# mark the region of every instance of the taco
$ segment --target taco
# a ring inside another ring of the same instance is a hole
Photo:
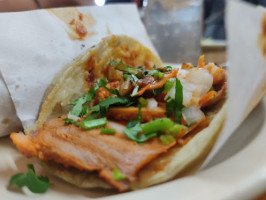
[[[141,188],[171,180],[182,172],[189,171],[198,167],[213,145],[223,124],[225,113],[226,73],[224,69],[214,63],[204,64],[204,56],[200,56],[198,67],[185,62],[180,69],[164,66],[159,58],[137,41],[126,36],[109,36],[83,54],[63,69],[54,80],[48,90],[39,114],[36,126],[24,132],[12,133],[11,138],[17,149],[28,157],[37,157],[48,171],[71,183],[83,188],[115,188],[121,192]]]

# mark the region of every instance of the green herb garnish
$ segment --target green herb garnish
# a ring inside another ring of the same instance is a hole
[[[47,191],[47,189],[52,185],[49,183],[49,179],[48,177],[40,176],[36,176],[35,169],[34,171],[34,167],[32,164],[28,164],[28,172],[26,173],[20,173],[12,176],[9,182],[8,188],[10,189],[12,185],[16,185],[20,188],[22,188],[24,186],[28,187],[29,190],[34,193],[43,193]]]
[[[154,89],[153,90],[153,94],[156,95],[157,95],[163,92],[164,91],[164,87],[160,87],[162,88]]]
[[[171,78],[167,80],[163,87],[157,89],[153,89],[153,94],[156,95],[157,95],[164,92],[164,93],[168,93],[171,89],[173,86],[175,81],[174,81],[175,79],[173,78]]]
[[[161,119],[156,119],[152,121],[147,123],[141,124],[142,131],[147,134],[154,133],[159,131],[166,130],[170,128],[174,125],[174,122],[168,118],[159,118]]]
[[[141,98],[138,98],[138,102],[141,107],[146,107],[148,105],[148,101],[143,97],[139,97]]]
[[[123,63],[122,60],[120,62],[116,62],[114,61],[109,64],[116,67],[114,68],[116,69],[123,72],[124,73],[132,74],[136,75],[140,77],[142,76],[142,70],[140,68],[132,67],[129,66]]]
[[[117,95],[119,95],[119,91],[116,89],[110,89],[106,87],[106,86],[108,82],[109,81],[105,78],[101,79],[100,79],[97,85],[98,88],[102,87],[106,89],[106,90],[112,94]]]
[[[91,108],[94,114],[96,112],[100,112],[101,116],[104,116],[108,111],[110,106],[118,105],[122,105],[129,106],[133,104],[134,104],[134,100],[126,97],[112,97],[108,96],[105,100],[99,102],[99,104]]]
[[[138,93],[139,85],[135,84],[135,86],[131,95],[131,97],[133,97]]]
[[[113,174],[114,180],[116,180],[117,181],[126,179],[126,175],[120,172],[120,171],[117,167],[113,169]]]
[[[96,94],[96,91],[94,87],[87,93],[87,94],[81,97],[70,103],[70,105],[73,105],[73,109],[70,112],[71,115],[80,116],[84,113],[83,110],[83,104],[84,104],[90,101],[94,98],[95,98]]]
[[[112,129],[102,128],[100,131],[100,133],[107,134],[115,134],[116,132],[116,130]]]
[[[64,119],[66,125],[67,124],[75,124],[77,122],[75,120],[67,118]]]
[[[157,71],[153,73],[153,75],[156,80],[164,78],[164,73]]]
[[[159,137],[162,143],[167,145],[168,144],[169,144],[175,141],[175,139],[172,135],[168,135],[164,134],[166,135],[160,135],[160,137]]]
[[[164,90],[162,90],[166,93],[168,93],[170,91],[174,84],[175,80],[174,78],[171,78],[167,80],[164,86]]]
[[[175,124],[175,125],[168,129],[168,132],[172,135],[176,137],[176,136],[180,135],[181,131],[187,132],[188,128],[186,126],[179,124]]]
[[[174,113],[174,121],[178,123],[181,123],[182,111],[183,107],[183,88],[181,82],[176,77],[176,85],[175,98],[173,99],[169,98],[166,104],[166,113],[167,117],[171,117]]]
[[[210,87],[209,91],[213,91],[214,89],[214,87],[212,85],[211,88]]]
[[[140,134],[138,134],[142,132],[141,123],[142,116],[141,115],[141,108],[139,105],[138,110],[138,114],[137,118],[133,121],[131,121],[128,123],[124,132],[127,136],[127,137],[133,141],[137,142],[138,143],[142,143],[148,140],[153,137],[157,136],[157,133]]]
[[[104,126],[107,124],[107,120],[104,116],[104,118],[96,119],[87,121],[85,120],[80,122],[79,124],[81,128],[87,130],[96,128]]]

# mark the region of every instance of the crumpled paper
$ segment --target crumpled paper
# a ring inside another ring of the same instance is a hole
[[[100,7],[93,6],[89,7],[79,7],[38,10],[25,12],[11,13],[0,13],[0,24],[2,28],[0,32],[0,67],[4,80],[0,79],[1,82],[5,82],[15,106],[17,115],[21,121],[24,128],[28,127],[34,123],[38,114],[40,105],[45,91],[55,75],[58,71],[73,59],[92,46],[97,44],[102,38],[112,34],[124,34],[132,37],[140,41],[154,52],[156,52],[152,44],[140,19],[137,7],[133,4],[117,4]],[[16,119],[15,113],[11,106],[0,111],[0,116],[8,114],[10,118]],[[1,88],[1,95],[6,99],[10,99],[2,83]],[[9,129],[9,132],[0,130],[0,136],[6,135],[17,129]]]
[[[231,1],[227,1],[226,20],[227,40],[227,46],[228,70],[229,70],[228,77],[228,104],[226,120],[222,130],[212,150],[205,161],[205,163],[202,168],[206,167],[211,160],[222,147],[231,135],[244,120],[251,111],[265,95],[266,91],[266,55],[262,48],[261,48],[264,44],[261,43],[265,42],[265,50],[266,50],[266,30],[266,8],[258,7],[248,3],[233,0]],[[264,40],[260,38],[265,36],[265,41]]]

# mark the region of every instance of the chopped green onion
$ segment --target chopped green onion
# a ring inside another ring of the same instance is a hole
[[[64,118],[65,124],[69,125],[67,124],[73,124],[78,123],[74,120],[69,118],[65,118],[65,120]]]
[[[162,135],[159,137],[162,143],[167,145],[168,144],[169,144],[175,141],[175,138],[171,135]]]
[[[88,107],[84,107],[82,110],[81,114],[79,115],[83,116],[87,115],[89,112],[89,108]]]
[[[21,188],[24,186],[28,187],[29,190],[34,193],[43,193],[47,191],[47,190],[51,185],[49,182],[49,178],[47,177],[41,176],[37,176],[35,172],[34,167],[32,164],[28,164],[28,172],[26,173],[20,173],[12,176],[9,182],[8,188],[12,188],[10,187],[15,184],[16,185]]]
[[[186,132],[188,128],[186,126],[178,124],[176,124],[170,128],[168,129],[170,130],[168,130],[170,134],[176,137],[177,136],[181,133],[181,129],[182,130]]]
[[[141,97],[138,99],[138,101],[141,107],[146,107],[148,104],[148,102],[145,98]]]
[[[119,63],[115,62],[112,62],[109,64],[114,65],[115,65],[115,69],[120,70],[120,71],[136,75],[140,72],[141,74],[141,70],[137,68],[131,67],[125,64],[121,61]]]
[[[124,81],[125,80],[131,76],[127,74],[124,74],[123,77]]]
[[[138,93],[139,85],[136,84],[131,95],[131,97],[133,97]]]
[[[116,132],[116,130],[112,129],[102,128],[100,131],[100,133],[107,134],[115,134]]]
[[[157,71],[153,73],[154,78],[157,79],[162,79],[164,77],[164,73]]]
[[[165,84],[164,87],[164,92],[167,93],[170,91],[174,84],[175,80],[174,78],[170,78],[172,79],[168,79]]]
[[[88,121],[84,121],[80,122],[80,127],[83,129],[87,130],[96,128],[104,126],[107,124],[107,120],[104,116],[104,118],[97,119]]]
[[[167,66],[163,68],[163,71],[171,71],[172,69],[172,67],[171,66]]]
[[[162,119],[157,119],[153,121],[147,123],[141,124],[141,127],[144,133],[145,132],[147,134],[156,132],[167,129],[171,128],[174,124],[175,123],[168,118],[160,118]]]
[[[126,179],[126,175],[120,172],[120,171],[117,167],[113,169],[113,174],[114,180],[116,180],[117,181]]]

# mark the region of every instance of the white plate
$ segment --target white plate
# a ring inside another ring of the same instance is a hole
[[[13,200],[17,199],[21,200],[26,199],[47,199],[68,200],[79,199],[117,199],[122,200],[139,199],[152,200],[168,198],[173,199],[184,199],[197,200],[202,199],[206,200],[239,199],[251,199],[266,189],[266,117],[265,113],[266,107],[266,97],[254,110],[244,122],[236,131],[211,163],[211,167],[199,172],[195,175],[172,181],[145,189],[121,194],[115,194],[109,191],[95,190],[85,190],[77,188],[54,177],[49,176],[54,185],[47,193],[40,195],[26,195],[19,191],[10,191],[6,189],[9,179],[13,174],[24,171],[25,173],[27,163],[34,163],[37,169],[37,174],[46,175],[32,159],[27,159],[16,150],[11,143],[9,138],[4,138],[0,139],[0,194],[0,199],[4,199]]]

